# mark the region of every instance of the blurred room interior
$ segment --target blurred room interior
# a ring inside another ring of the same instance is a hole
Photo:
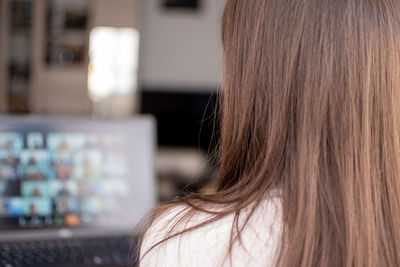
[[[208,156],[214,150],[211,140],[213,135],[214,115],[221,71],[221,49],[219,31],[219,21],[224,4],[223,0],[72,0],[1,0],[0,11],[0,112],[7,114],[29,114],[106,117],[111,118],[123,118],[141,114],[152,114],[157,119],[157,136],[159,148],[156,159],[159,188],[159,199],[163,201],[178,196],[187,185],[190,191],[203,190],[211,182],[214,172]]]
[[[170,200],[187,192],[212,192],[216,169],[213,158],[218,132],[216,121],[217,97],[220,85],[222,49],[220,41],[220,22],[225,0],[0,0],[0,266],[133,266],[136,262],[134,252],[136,239],[131,230],[157,203]]]

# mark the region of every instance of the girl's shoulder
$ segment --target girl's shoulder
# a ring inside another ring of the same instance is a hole
[[[231,214],[222,218],[181,234],[173,235],[212,219],[214,215],[209,213],[193,210],[184,204],[178,205],[166,211],[156,219],[145,234],[140,252],[142,258],[140,267],[157,266],[262,266],[273,265],[274,255],[280,244],[281,222],[281,206],[278,198],[270,198],[260,203],[244,227],[239,239],[234,242],[230,254],[231,233],[235,238],[235,215]],[[238,218],[238,225],[240,229],[246,220],[250,209],[242,210]],[[217,212],[220,208],[209,208]],[[172,235],[172,238],[162,241]],[[186,215],[190,212],[190,216]]]

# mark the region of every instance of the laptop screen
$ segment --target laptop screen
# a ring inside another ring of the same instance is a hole
[[[0,229],[20,228],[35,229],[64,227],[107,226],[114,226],[128,224],[132,226],[154,205],[154,180],[153,169],[154,133],[152,120],[141,119],[122,121],[111,121],[87,119],[2,117],[0,121]]]

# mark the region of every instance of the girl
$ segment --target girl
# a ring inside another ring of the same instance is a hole
[[[322,266],[326,267],[341,266],[353,267],[400,266],[400,0],[228,0],[223,18],[222,36],[224,49],[220,153],[220,162],[216,193],[211,195],[191,195],[158,208],[153,213],[141,247],[141,266],[272,266],[291,267]]]

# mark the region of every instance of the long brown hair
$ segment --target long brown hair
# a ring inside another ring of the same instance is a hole
[[[208,211],[202,203],[224,204],[226,209],[214,213],[214,218],[202,223],[195,228],[233,213],[236,219],[244,208],[260,203],[268,192],[279,191],[282,207],[283,231],[277,266],[344,266],[351,267],[400,266],[400,0],[228,0],[223,16],[222,35],[224,52],[223,88],[221,98],[221,135],[219,151],[219,170],[216,193],[211,195],[192,195],[156,209],[153,218],[177,203],[186,203],[191,207],[188,216],[197,210]],[[240,229],[236,226],[236,234],[240,236]]]

